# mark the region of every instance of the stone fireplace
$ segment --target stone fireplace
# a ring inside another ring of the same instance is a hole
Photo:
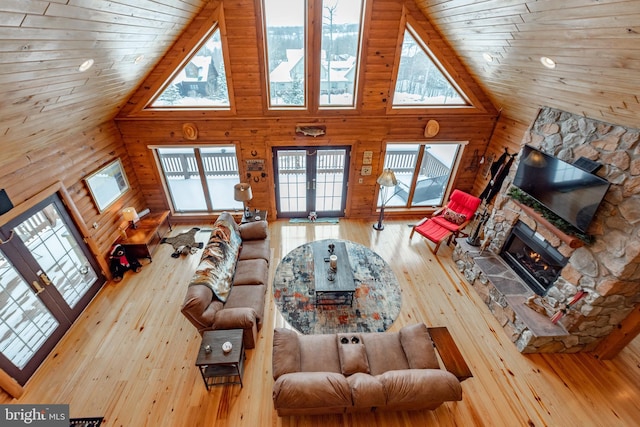
[[[604,165],[598,173],[610,182],[611,186],[589,230],[593,241],[586,242],[563,233],[532,209],[519,203],[507,194],[517,167],[517,160],[489,211],[490,215],[483,229],[480,247],[471,246],[463,239],[458,239],[453,256],[456,264],[481,297],[520,351],[526,353],[590,351],[620,323],[640,302],[640,131],[609,124],[544,107],[522,142],[572,164],[582,156]]]

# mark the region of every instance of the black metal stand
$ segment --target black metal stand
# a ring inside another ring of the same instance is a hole
[[[480,240],[479,236],[480,232],[490,215],[487,211],[486,205],[483,211],[478,218],[476,227],[471,235],[466,239],[467,243],[473,246],[480,246]]]
[[[384,204],[381,206],[379,218],[377,224],[373,224],[373,228],[378,231],[380,231],[384,229],[383,221],[384,213],[384,209],[385,205]]]

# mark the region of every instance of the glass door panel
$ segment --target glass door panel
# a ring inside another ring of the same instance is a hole
[[[346,195],[349,155],[349,147],[322,148],[308,147],[304,149],[274,148],[274,169],[276,173],[276,205],[279,217],[298,217],[305,218],[312,211],[316,212],[318,217],[343,216],[346,204]]]
[[[0,352],[14,365],[19,369],[23,369],[48,338],[53,334],[60,324],[43,303],[38,298],[30,286],[4,255],[0,252]]]
[[[19,236],[40,267],[37,273],[46,285],[48,280],[56,288],[70,308],[74,308],[78,302],[95,282],[98,276],[83,253],[69,228],[62,219],[56,205],[50,204],[27,219],[14,228],[14,232]]]

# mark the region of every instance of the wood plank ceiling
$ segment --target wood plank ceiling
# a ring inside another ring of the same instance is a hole
[[[540,0],[534,1],[510,0],[416,0],[416,4],[439,30],[503,114],[520,122],[529,123],[539,106],[549,106],[611,123],[637,127],[640,114],[640,1],[634,0]],[[540,56],[552,58],[557,64],[555,69],[547,69],[541,65]],[[483,54],[491,55],[493,59],[490,63],[483,58]]]
[[[70,129],[85,131],[113,119],[137,87],[207,1],[203,0],[3,0],[0,4],[0,110],[3,153],[0,163],[9,172],[28,165],[32,157],[55,150],[56,143],[70,137]],[[521,123],[531,123],[538,106],[547,105],[610,122],[637,127],[640,108],[638,93],[640,86],[640,0],[539,0],[414,0],[418,6],[440,31],[504,115]],[[538,59],[543,55],[553,58],[558,64],[552,71],[542,67]],[[89,57],[95,60],[94,66],[86,72],[78,72],[78,66]],[[492,63],[483,59],[484,52],[494,57]]]

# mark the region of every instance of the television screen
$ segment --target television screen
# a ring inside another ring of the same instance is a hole
[[[557,215],[571,224],[581,231],[586,232],[593,219],[594,215],[610,186],[609,182],[604,179],[557,158],[525,145],[522,151],[519,164],[513,183],[517,187],[528,194]]]

